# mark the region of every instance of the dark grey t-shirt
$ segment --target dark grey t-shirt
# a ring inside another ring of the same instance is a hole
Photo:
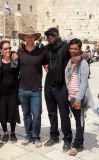
[[[19,59],[20,67],[19,84],[19,88],[27,90],[35,91],[43,89],[42,88],[42,65],[46,64],[45,59],[45,55],[42,49],[41,49],[37,47],[33,50],[34,51],[29,52],[25,49],[21,51],[20,50],[18,51]]]

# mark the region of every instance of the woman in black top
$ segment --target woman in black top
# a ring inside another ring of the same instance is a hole
[[[15,58],[16,54],[11,52],[10,42],[6,40],[0,42],[0,53],[1,51],[0,58],[0,119],[1,125],[3,129],[4,134],[1,141],[6,142],[9,140],[9,136],[7,128],[7,122],[9,122],[11,127],[11,129],[10,140],[14,142],[14,141],[18,141],[17,140],[15,133],[15,130],[16,122],[20,123],[19,113],[18,106],[18,74],[19,70],[18,67],[18,63],[12,60]]]

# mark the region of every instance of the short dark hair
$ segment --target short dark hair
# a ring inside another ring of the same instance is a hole
[[[71,40],[70,39],[69,46],[70,48],[70,45],[77,44],[80,50],[82,46],[82,43],[80,39],[75,38]]]
[[[54,32],[57,32],[55,33],[59,34],[59,30],[57,28],[53,27],[50,28],[46,31],[43,33],[47,36],[50,35]]]
[[[0,49],[2,49],[4,44],[7,43],[11,44],[10,43],[10,41],[8,40],[4,40],[0,42]]]

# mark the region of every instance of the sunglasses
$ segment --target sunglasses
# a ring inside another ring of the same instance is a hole
[[[1,48],[4,50],[11,50],[11,47],[6,47],[8,48]]]

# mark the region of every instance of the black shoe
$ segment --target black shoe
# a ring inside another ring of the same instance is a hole
[[[4,143],[8,142],[9,138],[9,134],[4,134],[2,138],[2,142],[6,142]]]
[[[84,150],[84,146],[82,145],[78,146],[74,145],[72,145],[72,148],[76,148],[79,152],[83,150]]]
[[[70,150],[71,148],[71,143],[65,142],[64,141],[63,150],[64,152]]]
[[[17,142],[17,138],[15,134],[16,133],[14,133],[10,135],[10,141],[13,142]]]
[[[59,139],[51,139],[53,138],[50,139],[43,145],[47,146],[51,146],[57,143],[59,143]]]

